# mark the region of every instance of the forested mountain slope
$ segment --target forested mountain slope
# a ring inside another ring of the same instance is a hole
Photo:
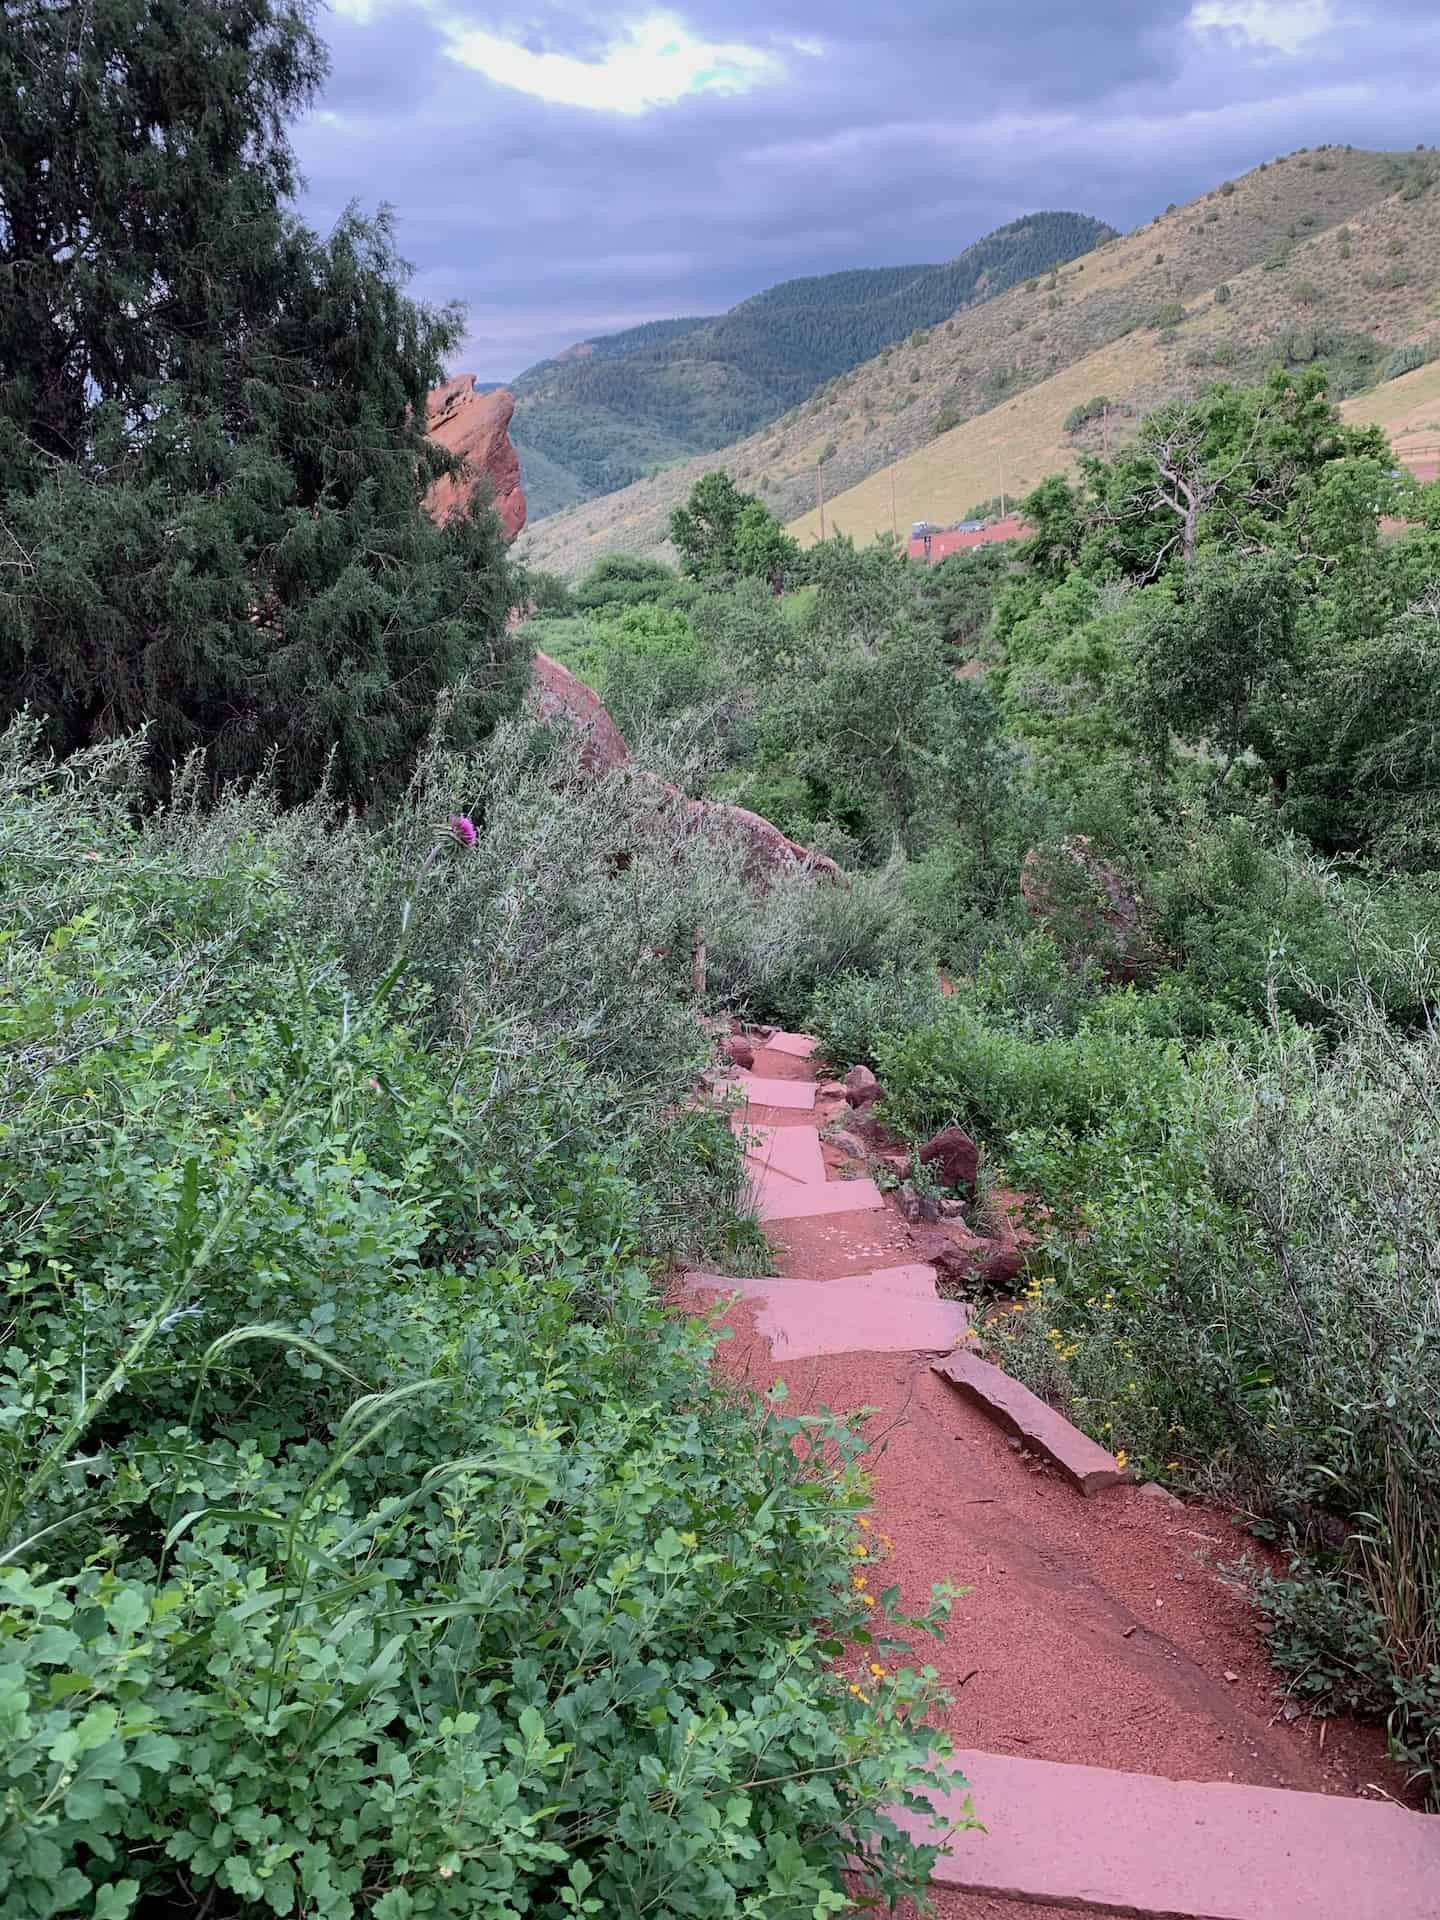
[[[857,365],[891,343],[1054,268],[1108,238],[1112,230],[1085,214],[1041,211],[994,231],[943,264],[861,269],[783,282],[718,316],[653,322],[580,345],[527,371],[513,384],[518,406],[513,430],[534,518],[625,485],[667,463],[723,445],[801,402],[820,383]]]
[[[804,536],[818,527],[817,494],[825,492],[827,521],[866,535],[891,524],[888,467],[897,473],[896,522],[955,518],[1002,489],[1018,492],[1103,434],[1099,419],[1072,438],[1063,426],[1072,409],[1104,394],[1113,403],[1109,431],[1122,432],[1127,413],[1214,378],[1246,375],[1272,360],[1330,357],[1345,387],[1380,378],[1394,349],[1426,339],[1437,323],[1430,302],[1440,278],[1440,192],[1434,153],[1390,154],[1329,148],[1288,155],[1102,246],[1031,287],[1021,285],[829,382],[790,414],[733,446],[547,520],[526,539],[532,563],[575,574],[606,550],[653,554],[665,546],[669,512],[705,470],[720,464]],[[853,502],[848,493],[874,475],[869,492]]]

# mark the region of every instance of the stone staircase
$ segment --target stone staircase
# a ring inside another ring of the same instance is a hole
[[[1025,1909],[1147,1916],[1151,1920],[1440,1920],[1440,1821],[1382,1801],[1229,1782],[1198,1782],[993,1752],[959,1753],[984,1830],[967,1829],[962,1807],[936,1795],[937,1826],[897,1809],[894,1818],[920,1838],[946,1844],[932,1882],[943,1915],[968,1913],[967,1895],[1023,1904]],[[965,1349],[971,1319],[963,1303],[939,1297],[933,1266],[910,1262],[816,1276],[733,1277],[697,1271],[684,1277],[689,1291],[746,1300],[773,1359],[798,1363],[843,1354],[915,1354],[1009,1434],[1025,1459],[1044,1460],[1078,1495],[1102,1494],[1129,1481],[1115,1458],[1004,1373]],[[815,1114],[814,1039],[780,1032],[765,1042],[766,1070],[727,1075],[721,1091],[740,1100],[731,1120],[742,1141],[756,1212],[764,1225],[822,1218],[869,1233],[886,1200],[868,1177],[832,1178]]]

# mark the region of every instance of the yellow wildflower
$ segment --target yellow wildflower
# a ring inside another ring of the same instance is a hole
[[[1122,1471],[1126,1469],[1129,1458],[1128,1453],[1123,1447],[1117,1451],[1115,1456],[1117,1468]]]
[[[885,1677],[885,1668],[880,1663],[872,1662],[869,1665],[872,1675],[878,1679]]]
[[[862,1515],[858,1517],[858,1525],[863,1529],[869,1531],[872,1526],[872,1522],[868,1516]]]

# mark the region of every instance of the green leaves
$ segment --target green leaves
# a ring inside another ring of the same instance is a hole
[[[296,219],[287,121],[309,103],[325,67],[308,0],[256,0],[239,12],[217,0],[143,12],[129,0],[99,0],[73,22],[45,6],[7,18],[0,85],[24,110],[6,174],[0,276],[25,282],[0,316],[0,441],[4,520],[25,560],[0,633],[0,713],[36,712],[65,754],[144,729],[149,798],[168,797],[174,771],[199,749],[210,788],[263,775],[293,799],[321,791],[365,806],[400,794],[443,705],[452,743],[476,742],[520,699],[527,659],[507,628],[511,586],[499,522],[483,503],[438,527],[424,505],[429,482],[458,465],[426,438],[426,395],[459,337],[459,312],[408,300],[390,212],[347,209],[323,238]],[[28,239],[83,229],[83,250]]]
[[[135,822],[114,762],[36,767],[22,732],[0,742],[0,967],[20,1037],[0,1062],[0,1186],[6,1192],[10,1321],[0,1353],[0,1491],[9,1505],[0,1604],[0,1906],[19,1920],[212,1904],[287,1917],[654,1914],[656,1920],[763,1919],[834,1906],[857,1847],[881,1891],[918,1887],[920,1858],[878,1812],[925,1764],[932,1681],[866,1701],[829,1679],[826,1662],[909,1628],[860,1605],[850,1580],[858,1441],[826,1416],[794,1421],[712,1390],[713,1328],[662,1312],[647,1259],[715,1228],[739,1239],[740,1154],[723,1118],[682,1104],[708,1044],[676,968],[636,953],[692,939],[699,891],[672,878],[688,825],[614,885],[609,862],[655,814],[636,782],[572,795],[529,733],[482,761],[437,759],[404,819],[359,831],[252,793]],[[862,883],[821,900],[777,898],[775,930],[815,912],[806,969],[897,939],[892,895]],[[445,816],[463,801],[485,825],[482,846],[424,864]],[[681,621],[646,610],[625,631],[637,654],[689,643]],[[392,927],[400,898],[414,900],[410,968],[395,971]]]

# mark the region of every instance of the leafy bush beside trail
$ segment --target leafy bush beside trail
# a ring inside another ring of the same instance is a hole
[[[469,846],[432,812],[446,776],[432,758],[414,818],[375,838],[339,829],[327,840],[243,793],[218,812],[131,824],[125,756],[112,751],[45,772],[22,730],[6,742],[0,793],[5,1049],[0,1111],[9,1306],[0,1385],[1,1905],[16,1916],[168,1910],[321,1915],[807,1915],[846,1907],[840,1872],[857,1858],[886,1895],[922,1887],[929,1861],[879,1814],[923,1779],[932,1682],[904,1666],[899,1617],[850,1578],[864,1483],[839,1427],[730,1394],[709,1375],[710,1330],[661,1310],[647,1262],[665,1220],[675,1249],[732,1231],[740,1180],[735,1142],[719,1117],[666,1115],[685,1052],[672,1025],[657,1076],[622,1076],[596,1042],[565,1042],[548,1000],[555,974],[533,952],[557,898],[516,883],[503,819]],[[606,967],[620,965],[593,900],[592,942]],[[489,999],[497,966],[509,966],[508,1020]],[[612,882],[611,919],[634,910]]]
[[[1343,1016],[1334,1049],[1280,1021],[1262,1051],[1214,1050],[1188,1068],[1158,1116],[1144,1098],[1114,1104],[1100,1130],[1084,1140],[1054,1128],[1015,1136],[1010,1168],[1051,1210],[1042,1229],[1049,1270],[1034,1283],[1033,1311],[991,1329],[1009,1360],[1068,1402],[1081,1420],[1153,1472],[1177,1471],[1241,1501],[1295,1551],[1289,1578],[1263,1584],[1275,1652],[1302,1698],[1350,1706],[1387,1720],[1398,1755],[1433,1791],[1440,1782],[1440,1428],[1440,1121],[1434,1098],[1440,1046],[1434,1027],[1412,1037],[1395,1032],[1374,1000],[1363,996]]]

